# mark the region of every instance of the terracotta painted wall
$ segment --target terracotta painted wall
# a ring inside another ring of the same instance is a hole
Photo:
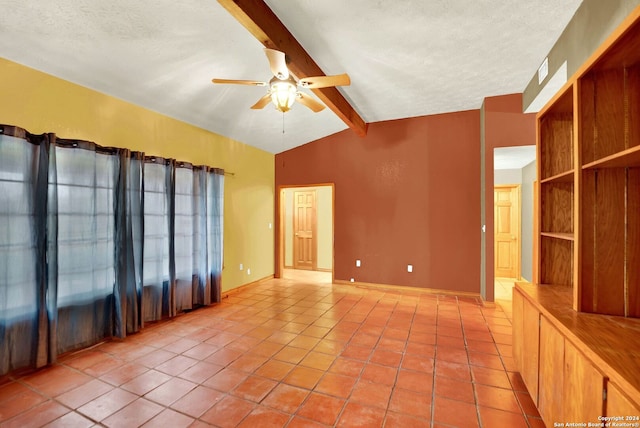
[[[486,255],[486,293],[485,300],[494,301],[494,242],[493,238],[494,230],[493,195],[494,169],[493,161],[494,155],[494,149],[498,147],[504,147],[530,145],[536,145],[535,114],[522,114],[522,94],[509,95],[484,98],[484,114],[485,150],[484,154],[485,170],[485,181],[486,185],[484,194],[486,211],[486,245],[485,249]]]
[[[468,111],[374,123],[370,124],[367,137],[361,138],[347,130],[277,155],[275,160],[276,186],[335,183],[335,279],[362,282],[433,288],[480,293],[480,112]],[[355,259],[362,259],[362,267],[355,268]],[[413,273],[407,273],[407,264],[413,264]]]

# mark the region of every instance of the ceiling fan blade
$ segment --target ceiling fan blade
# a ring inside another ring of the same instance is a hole
[[[281,80],[286,80],[289,76],[289,71],[286,65],[285,55],[283,52],[272,49],[266,48],[264,50],[267,57],[269,61],[271,71],[275,77]]]
[[[261,98],[252,106],[251,105],[251,109],[261,109],[263,108],[271,102],[271,94],[267,94]]]
[[[328,76],[323,76],[309,77],[300,79],[299,84],[303,87],[311,89],[328,87],[339,86],[346,86],[350,85],[350,77],[345,73],[343,74]]]
[[[225,79],[221,79],[215,78],[211,80],[215,84],[238,84],[242,85],[261,86],[265,86],[268,84],[265,82],[256,81],[248,80],[243,80]]]
[[[310,96],[300,92],[297,93],[296,101],[312,110],[314,112],[320,112],[326,107],[320,103]]]

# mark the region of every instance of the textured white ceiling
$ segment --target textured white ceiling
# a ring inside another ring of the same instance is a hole
[[[211,77],[268,80],[271,76],[260,44],[214,0],[110,0],[0,0],[0,56],[119,98],[265,150],[276,153],[334,133],[347,128],[328,108],[317,114],[298,104],[286,114],[283,133],[283,116],[270,106],[257,112],[248,108],[266,92],[266,88],[230,85],[212,85]],[[485,96],[522,92],[580,4],[582,0],[400,0],[396,1],[380,0],[266,0],[268,4],[327,74],[349,73],[353,85],[339,89],[367,122],[479,108]]]
[[[536,147],[534,144],[529,146],[505,147],[494,149],[494,170],[515,169],[521,169],[535,160],[536,160]]]

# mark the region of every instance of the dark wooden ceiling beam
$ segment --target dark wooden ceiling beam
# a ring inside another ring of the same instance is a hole
[[[262,0],[218,0],[219,3],[255,37],[266,47],[284,52],[287,56],[289,69],[299,78],[326,75],[274,13]],[[367,124],[338,90],[334,87],[326,88],[312,89],[315,95],[319,98],[342,120],[359,135],[363,137],[367,134]]]

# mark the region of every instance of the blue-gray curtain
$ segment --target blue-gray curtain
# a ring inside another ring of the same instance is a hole
[[[175,169],[173,160],[156,157],[146,157],[144,165],[143,220],[144,224],[143,265],[143,321],[156,321],[166,317],[175,315],[175,264],[173,260],[173,249],[174,245],[173,232],[174,226],[172,218],[174,210],[173,203],[174,179]]]
[[[209,283],[208,290],[205,296],[204,304],[216,303],[221,301],[223,258],[223,234],[224,228],[223,224],[224,202],[224,171],[221,169],[210,168],[207,172],[207,190],[206,194],[207,214],[207,254],[208,260],[207,279]]]
[[[176,292],[175,297],[176,311],[181,311],[193,309],[194,303],[194,278],[197,278],[197,273],[195,260],[197,256],[195,252],[197,247],[195,233],[198,227],[195,215],[196,207],[196,198],[193,190],[198,188],[194,180],[194,173],[193,166],[188,163],[178,163],[175,170],[175,183],[174,204],[175,210],[174,221],[174,256],[176,271]]]
[[[0,124],[0,375],[21,367],[41,367],[55,360],[55,320],[50,318],[50,313],[55,312],[55,307],[49,307],[47,297],[48,286],[47,282],[46,235],[48,156],[51,140],[56,138],[51,134],[33,135],[20,128]]]
[[[115,206],[115,244],[116,278],[114,289],[115,308],[114,321],[114,336],[122,338],[131,333],[137,332],[144,324],[142,306],[143,280],[142,282],[143,260],[143,173],[144,157],[142,153],[125,150],[120,150],[120,167],[116,189]]]
[[[220,301],[221,288],[224,170],[178,163],[174,160],[149,157],[125,149],[107,148],[85,141],[59,139],[53,134],[33,135],[20,128],[0,124],[0,376],[18,368],[42,366],[54,362],[58,354],[93,344],[110,337],[124,337],[143,328],[145,322],[173,316],[180,311]]]
[[[94,344],[111,335],[113,330],[114,286],[116,282],[115,231],[116,188],[120,169],[119,154],[117,149],[104,148],[87,141],[56,139],[49,160],[49,185],[48,214],[50,229],[47,235],[49,246],[47,255],[50,266],[52,258],[57,260],[56,275],[49,275],[50,286],[55,282],[57,314],[57,351],[60,353]]]

